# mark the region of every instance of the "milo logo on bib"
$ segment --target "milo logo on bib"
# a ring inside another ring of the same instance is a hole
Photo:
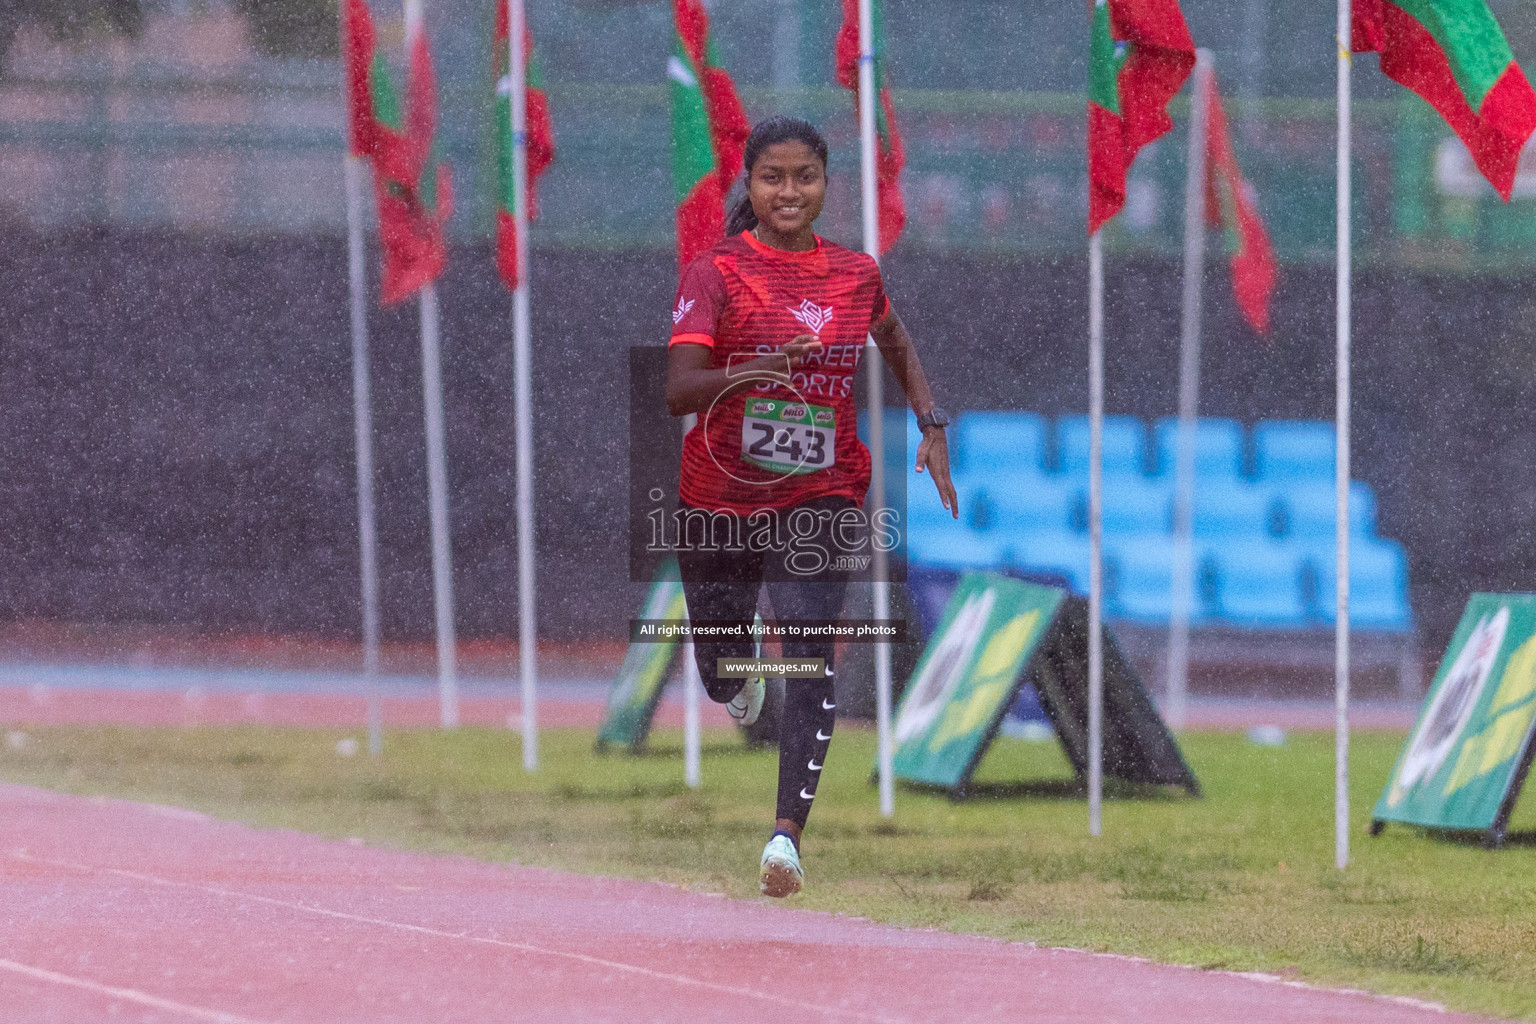
[[[755,399],[747,402],[743,417],[741,441],[742,460],[762,468],[786,475],[811,473],[826,469],[835,464],[836,432],[835,412],[831,408],[775,399]]]

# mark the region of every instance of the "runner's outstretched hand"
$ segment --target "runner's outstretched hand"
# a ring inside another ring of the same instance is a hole
[[[924,431],[922,440],[917,451],[915,469],[920,474],[927,468],[937,488],[941,502],[954,518],[959,519],[959,512],[957,495],[950,476],[946,434],[943,428],[931,428]]]

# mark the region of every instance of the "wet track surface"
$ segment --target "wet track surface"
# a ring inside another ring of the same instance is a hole
[[[904,930],[763,901],[735,901],[667,886],[397,852],[217,821],[193,812],[0,784],[0,816],[6,824],[0,870],[0,1018],[18,1024],[93,1024],[100,1021],[324,1022],[525,1021],[617,1022],[810,1021],[937,1022],[991,1021],[1369,1024],[1472,1021],[1418,1004],[1242,976],[923,930]]]

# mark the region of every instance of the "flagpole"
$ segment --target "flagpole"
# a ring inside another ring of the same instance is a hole
[[[685,785],[690,788],[698,788],[701,784],[701,753],[699,692],[703,687],[695,658],[693,643],[691,639],[685,642],[684,657],[684,753]]]
[[[459,723],[451,553],[449,533],[447,479],[445,448],[445,423],[441,369],[440,316],[435,282],[428,282],[418,292],[423,366],[423,389],[429,489],[429,506],[441,727],[455,729]],[[406,49],[408,54],[423,27],[423,0],[404,0]]]
[[[459,723],[456,671],[456,642],[454,618],[445,449],[445,423],[440,359],[439,310],[435,285],[429,282],[419,292],[429,490],[429,504],[441,727],[455,729]]]
[[[367,168],[362,158],[349,154],[344,162],[348,226],[349,293],[350,298],[354,412],[360,566],[364,682],[367,696],[368,752],[377,756],[382,750],[382,709],[378,686],[380,633],[378,603],[377,542],[371,412],[365,261],[363,230],[363,184]]]
[[[1351,145],[1351,0],[1337,0],[1337,57],[1336,286],[1336,605],[1335,661],[1336,691],[1335,868],[1344,869],[1349,862],[1349,700],[1350,696],[1349,605],[1349,540],[1351,301],[1351,182],[1350,171]]]
[[[526,91],[525,0],[508,0],[509,62],[513,151],[513,182],[517,285],[513,292],[514,334],[514,394],[516,441],[516,511],[519,575],[519,649],[521,685],[523,763],[526,771],[536,770],[538,761],[538,740],[536,716],[537,688],[536,664],[537,650],[532,446],[530,265],[528,236]]]
[[[1102,834],[1103,688],[1102,612],[1102,443],[1104,409],[1104,287],[1101,231],[1094,231],[1089,238],[1089,375],[1090,409],[1089,498],[1088,530],[1090,542],[1088,648],[1089,663],[1088,724],[1088,785],[1090,836]]]
[[[683,655],[684,721],[684,763],[685,785],[692,789],[701,786],[701,750],[699,693],[703,688],[703,683],[697,667],[695,651],[692,639],[688,638],[684,643]],[[682,417],[681,425],[684,438],[698,423],[697,415],[690,413]],[[685,603],[684,614],[685,620],[691,621]]]
[[[1183,729],[1187,720],[1190,621],[1193,603],[1193,513],[1195,494],[1195,450],[1198,403],[1206,230],[1207,104],[1211,82],[1212,55],[1208,49],[1197,49],[1192,84],[1192,99],[1186,177],[1181,345],[1175,473],[1174,538],[1172,577],[1172,597],[1167,670],[1167,718],[1172,728]]]
[[[344,160],[348,245],[348,272],[351,332],[358,515],[363,662],[369,754],[376,755],[382,753],[382,707],[378,686],[380,634],[378,604],[377,541],[369,364],[365,251],[363,231],[367,161],[349,151]],[[345,3],[339,6],[344,54],[349,36]],[[351,87],[344,79],[344,92]]]
[[[700,693],[704,686],[696,662],[696,651],[691,638],[684,641],[683,656],[684,739],[684,779],[686,787],[697,788],[701,785]],[[685,610],[685,621],[689,618]]]
[[[864,251],[878,261],[880,256],[876,151],[873,0],[859,0],[859,37],[860,45],[858,101],[861,173],[861,208]],[[894,816],[893,750],[891,724],[893,682],[890,647],[885,641],[877,641],[874,646],[876,678],[877,762],[880,814],[885,817]],[[885,506],[884,412],[882,362],[879,350],[872,338],[867,338],[865,353],[870,424],[870,443],[873,453],[868,505],[871,517]],[[882,621],[890,618],[889,569],[887,551],[872,543],[872,618]]]

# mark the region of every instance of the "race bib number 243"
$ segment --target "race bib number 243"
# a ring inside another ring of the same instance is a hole
[[[835,464],[836,423],[833,409],[800,402],[761,398],[748,398],[744,412],[742,431],[742,460],[778,473],[803,474],[823,470]]]

